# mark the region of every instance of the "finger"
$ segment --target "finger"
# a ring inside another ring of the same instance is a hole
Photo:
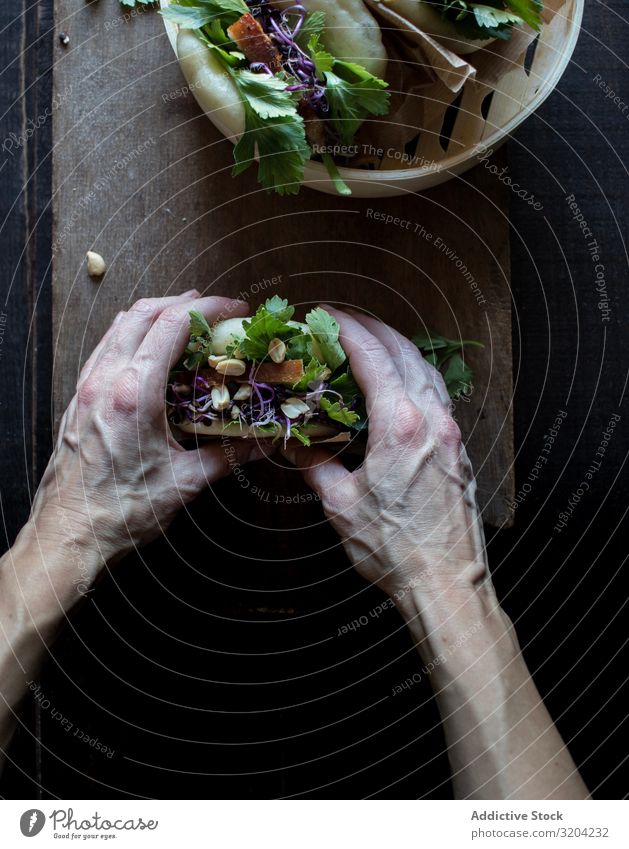
[[[179,489],[184,497],[186,492],[190,490],[190,497],[194,497],[209,485],[230,473],[239,474],[241,469],[246,463],[258,461],[269,456],[275,450],[274,446],[258,442],[253,439],[230,439],[225,442],[209,442],[195,450],[179,451],[174,455],[173,464]]]
[[[135,302],[128,311],[122,314],[122,318],[117,324],[115,332],[111,340],[103,351],[99,359],[99,364],[105,365],[109,363],[125,364],[136,352],[154,323],[165,310],[178,305],[183,305],[189,310],[192,303],[200,297],[200,293],[196,290],[191,290],[181,295],[141,299]]]
[[[365,398],[370,427],[370,431],[382,434],[388,430],[399,406],[406,398],[402,380],[389,352],[379,339],[354,318],[327,305],[322,305],[338,320],[340,327],[340,341],[349,359],[351,370]]]
[[[403,383],[412,400],[421,406],[429,404],[435,395],[444,404],[449,405],[450,399],[443,378],[439,372],[424,359],[416,345],[392,327],[372,317],[349,309],[350,315],[380,340],[390,354],[400,374]]]
[[[85,363],[80,372],[77,384],[78,385],[86,378],[93,369],[103,350],[109,345],[117,330],[117,328],[124,317],[125,312],[119,312],[106,332],[92,352]]]
[[[324,507],[348,500],[352,503],[356,500],[353,496],[354,483],[352,475],[344,466],[340,459],[327,449],[320,447],[298,447],[289,445],[280,449],[280,453],[301,472],[304,479],[308,486],[320,496]]]
[[[169,371],[182,355],[189,338],[189,304],[185,303],[166,308],[157,318],[142,341],[133,359],[133,365],[137,367],[143,376],[143,387],[150,397],[163,391]],[[208,297],[195,300],[195,309],[202,313],[210,324],[227,317],[245,316],[248,312],[248,305],[243,302],[221,297]]]
[[[179,303],[185,300],[192,300],[200,296],[195,288],[181,295],[164,298],[144,299],[135,303],[129,312],[120,311],[84,365],[79,375],[78,386],[91,373],[98,363],[102,363],[104,354],[108,353],[107,360],[112,360],[122,361],[126,348],[132,348],[131,354],[135,352],[141,340],[148,330],[149,323],[138,340],[138,333],[133,334],[133,329],[140,318],[140,314],[155,310],[164,309],[171,304]]]

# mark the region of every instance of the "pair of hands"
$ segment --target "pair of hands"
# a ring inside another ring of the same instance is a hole
[[[61,422],[58,442],[35,499],[31,519],[39,540],[54,546],[60,535],[92,553],[85,582],[95,579],[101,566],[161,535],[178,510],[233,467],[263,457],[270,447],[254,440],[231,440],[229,458],[221,444],[209,444],[188,452],[173,439],[167,421],[163,394],[168,372],[181,355],[188,339],[188,312],[194,306],[211,323],[221,318],[247,315],[247,304],[218,297],[201,298],[195,290],[180,296],[138,301],[128,312],[120,313],[81,371],[76,394]],[[281,449],[286,457],[302,470],[307,483],[319,494],[327,517],[340,535],[349,556],[360,573],[399,601],[412,588],[429,595],[485,573],[481,538],[473,497],[473,480],[441,376],[424,361],[414,345],[391,328],[363,315],[329,309],[337,317],[353,374],[365,396],[369,420],[369,438],[365,462],[351,474],[325,446]]]

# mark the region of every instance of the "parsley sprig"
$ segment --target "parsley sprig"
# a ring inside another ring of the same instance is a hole
[[[429,330],[425,329],[419,331],[413,336],[412,341],[420,350],[425,359],[442,373],[449,395],[453,400],[457,400],[462,395],[469,395],[473,387],[473,372],[469,365],[464,358],[464,351],[466,347],[484,347],[480,342],[469,340],[454,340]]]
[[[236,85],[243,103],[245,114],[245,130],[234,149],[234,176],[241,174],[258,161],[258,179],[261,185],[280,194],[297,194],[304,179],[305,167],[313,152],[307,139],[304,120],[299,113],[300,98],[307,97],[324,84],[331,134],[345,145],[350,145],[361,123],[370,115],[384,115],[389,109],[389,96],[386,83],[368,72],[358,64],[339,60],[326,51],[320,40],[325,24],[325,13],[321,11],[310,12],[305,18],[295,40],[299,48],[310,57],[316,68],[311,90],[285,70],[273,74],[251,71],[246,59],[229,38],[226,31],[231,24],[251,9],[243,0],[180,0],[161,11],[165,17],[180,26],[194,29],[209,49],[213,50]],[[352,193],[343,181],[331,156],[322,151],[323,161],[338,192],[345,195]]]
[[[386,82],[376,77],[361,66],[351,62],[337,59],[322,47],[318,36],[314,36],[309,40],[308,51],[319,75],[326,82],[326,96],[330,109],[332,125],[343,145],[350,145],[359,127],[369,115],[385,115],[389,108],[389,94],[385,89],[389,86]]]
[[[513,27],[526,23],[538,32],[541,26],[541,12],[543,8],[543,0],[488,0],[484,3],[469,2],[471,0],[429,0],[444,17],[454,23],[461,34],[471,39],[479,39],[496,38],[504,40],[510,39]]]

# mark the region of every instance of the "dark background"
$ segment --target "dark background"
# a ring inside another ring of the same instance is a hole
[[[395,613],[389,612],[341,638],[337,628],[382,602],[376,589],[351,600],[361,582],[347,571],[328,578],[325,593],[339,601],[326,615],[319,612],[326,602],[279,565],[270,565],[262,592],[255,547],[238,567],[245,591],[224,591],[217,609],[195,609],[208,565],[228,583],[231,563],[219,561],[215,551],[186,547],[187,517],[171,529],[186,569],[175,570],[165,541],[105,579],[56,643],[40,684],[53,709],[41,710],[28,701],[1,786],[4,797],[270,797],[299,794],[317,797],[448,797],[448,769],[436,713],[425,682],[391,700],[391,688],[417,670],[419,664]],[[626,424],[627,336],[626,171],[629,117],[597,84],[596,75],[628,103],[627,49],[629,30],[621,16],[626,4],[587,1],[583,31],[573,60],[554,94],[508,144],[510,175],[544,203],[537,214],[514,197],[511,210],[517,491],[521,496],[514,527],[489,534],[490,565],[505,608],[514,620],[531,670],[590,788],[601,798],[623,798],[629,788],[627,715],[626,590],[621,576],[627,548],[625,515],[628,489]],[[10,545],[27,516],[31,497],[51,450],[51,157],[49,120],[16,157],[2,157],[0,276],[8,322],[0,351],[1,491],[4,547]],[[50,101],[54,30],[51,1],[36,3],[0,3],[1,138],[25,132],[27,118],[43,114]],[[564,198],[573,193],[600,246],[612,316],[603,323],[592,262]],[[553,529],[598,451],[606,425],[614,414],[622,416],[587,492],[561,532]],[[534,480],[528,479],[559,409],[567,413],[542,473]],[[112,757],[69,735],[51,715],[53,710],[114,752]],[[188,616],[170,617],[173,595],[190,605]],[[326,574],[325,564],[304,563],[309,581]],[[166,623],[163,635],[137,624],[143,618]],[[208,494],[192,511],[201,517],[213,496]],[[270,533],[263,554],[282,539]],[[164,587],[162,592],[142,593],[147,585]],[[218,615],[232,604],[232,617]]]

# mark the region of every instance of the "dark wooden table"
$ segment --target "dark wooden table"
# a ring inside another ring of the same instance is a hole
[[[89,604],[79,610],[56,647],[40,684],[59,711],[108,752],[69,738],[48,713],[28,704],[3,783],[4,796],[106,797],[116,795],[173,796],[448,796],[447,770],[437,717],[426,687],[393,700],[385,698],[392,684],[414,673],[417,661],[394,613],[373,618],[368,628],[336,639],[320,609],[323,598],[300,585],[289,594],[296,616],[279,605],[274,617],[259,609],[255,564],[245,573],[251,593],[223,593],[220,605],[195,611],[209,552],[185,549],[185,527],[173,528],[186,569],[176,572],[161,543],[104,582]],[[511,231],[516,450],[516,525],[489,534],[490,557],[495,580],[539,685],[591,788],[601,797],[623,797],[628,789],[626,732],[625,594],[620,571],[627,549],[623,534],[628,484],[625,437],[628,308],[624,296],[627,279],[625,232],[627,181],[627,73],[618,57],[627,56],[628,33],[622,27],[621,2],[587,5],[583,32],[572,63],[554,95],[509,144],[509,174],[544,203],[539,213],[512,198]],[[7,546],[27,515],[30,498],[50,451],[52,430],[51,213],[51,67],[63,50],[54,36],[51,3],[9,2],[0,8],[2,76],[2,284],[6,292],[1,309],[2,505]],[[326,578],[329,597],[343,600],[340,617],[350,622],[382,601],[375,589],[350,602],[358,585],[350,573],[330,577],[322,563],[309,564],[308,580]],[[178,618],[167,639],[131,626],[139,614],[157,622],[169,620],[171,592],[191,608],[189,619]],[[566,198],[572,194],[599,244],[606,289],[597,291],[596,268]],[[587,494],[576,503],[574,497],[593,461],[599,463]],[[622,416],[608,445],[602,444],[609,420]],[[161,584],[166,589],[143,598],[143,587]],[[551,445],[546,436],[560,415],[561,424]],[[278,588],[286,588],[286,573],[275,574]],[[231,620],[218,618],[232,600]]]

